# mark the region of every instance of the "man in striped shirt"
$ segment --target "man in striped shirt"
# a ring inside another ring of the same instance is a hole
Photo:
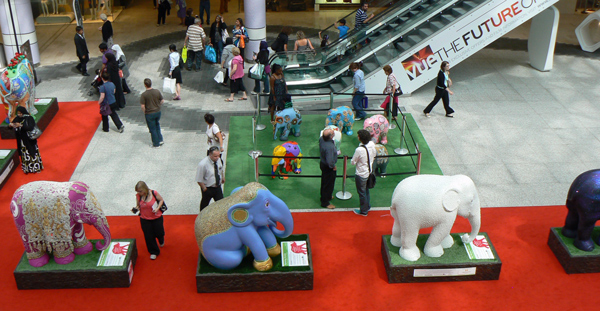
[[[204,41],[206,40],[206,36],[204,31],[202,27],[201,19],[197,18],[195,20],[195,24],[189,26],[186,33],[186,37],[184,41],[184,46],[188,46],[188,51],[186,68],[189,72],[193,66],[195,62],[195,71],[200,70],[203,57]]]
[[[364,24],[370,21],[374,16],[374,14],[371,14],[368,18],[367,13],[368,7],[368,3],[364,2],[363,2],[360,9],[357,10],[355,17],[355,29],[359,29],[364,26]]]

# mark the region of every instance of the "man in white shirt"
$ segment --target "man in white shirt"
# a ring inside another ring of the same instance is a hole
[[[202,191],[202,199],[200,205],[200,210],[202,210],[207,206],[208,206],[211,199],[217,201],[223,198],[223,192],[221,186],[225,181],[223,173],[223,164],[220,160],[220,151],[218,146],[214,146],[209,149],[209,155],[199,163],[197,169],[196,180]]]
[[[196,71],[200,70],[201,65],[204,54],[203,52],[204,48],[204,41],[206,40],[206,36],[202,26],[201,20],[198,18],[195,19],[195,24],[189,26],[186,35],[184,42],[184,46],[188,47],[186,70],[190,71],[194,65]]]
[[[367,216],[370,209],[370,197],[369,190],[367,187],[367,181],[371,170],[372,170],[374,158],[376,154],[375,144],[371,140],[371,134],[366,130],[363,129],[358,131],[358,136],[360,143],[355,152],[351,160],[351,164],[356,166],[355,177],[355,181],[360,203],[360,209],[355,209],[353,210],[356,215]]]

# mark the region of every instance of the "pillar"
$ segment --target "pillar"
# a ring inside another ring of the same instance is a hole
[[[556,7],[551,6],[532,18],[528,43],[528,50],[530,65],[534,68],[540,71],[548,71],[552,69],[554,53],[559,22],[559,17],[560,13]]]
[[[34,64],[40,64],[40,59],[39,50],[34,23],[30,0],[0,0],[0,26],[3,38],[5,55],[8,61],[12,58],[17,51],[17,46],[19,47],[29,39],[30,42],[32,57]]]
[[[254,52],[258,52],[260,41],[266,40],[266,0],[244,0],[244,18],[245,26],[247,30],[249,38],[249,42],[247,44],[244,57],[251,60]]]

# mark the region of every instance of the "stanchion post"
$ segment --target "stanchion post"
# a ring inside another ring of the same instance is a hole
[[[330,91],[330,109],[334,109],[333,108],[334,95],[332,91]]]
[[[405,138],[406,121],[406,117],[404,114],[402,117],[401,135],[400,142],[400,146],[394,150],[395,153],[400,155],[404,155],[408,154],[409,150],[403,147]]]
[[[258,154],[253,154],[254,159],[255,173],[255,181],[258,182],[259,176],[259,170],[258,166],[259,156]]]
[[[255,128],[257,131],[261,131],[265,129],[266,127],[265,125],[261,124],[261,98],[260,93],[258,93],[256,94],[257,102],[257,119]]]
[[[397,97],[396,97],[392,94],[393,95],[389,95],[390,99],[390,101],[387,106],[386,111],[387,109],[388,115],[389,129],[395,129],[396,127],[394,122],[392,122],[394,106],[393,104],[395,101]]]
[[[345,189],[347,176],[347,164],[348,156],[344,154],[343,163],[343,176],[342,191],[340,191],[336,193],[336,197],[341,200],[347,200],[351,198],[352,198],[352,194]]]
[[[416,148],[418,157],[417,166],[417,175],[421,174],[420,173],[422,157],[422,154],[419,149],[417,143]]]
[[[253,150],[252,150],[248,152],[249,156],[253,157],[258,157],[258,155],[262,155],[262,151],[261,151],[257,149],[256,130],[256,117],[253,117],[252,120],[252,134],[253,146]]]

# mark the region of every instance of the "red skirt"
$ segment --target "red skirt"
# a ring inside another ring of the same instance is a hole
[[[390,97],[392,97],[388,95],[385,99],[383,103],[382,103],[380,107],[384,109],[387,109],[388,105],[389,101],[390,103]],[[397,104],[398,104],[398,97],[395,97],[394,99],[394,103]]]

